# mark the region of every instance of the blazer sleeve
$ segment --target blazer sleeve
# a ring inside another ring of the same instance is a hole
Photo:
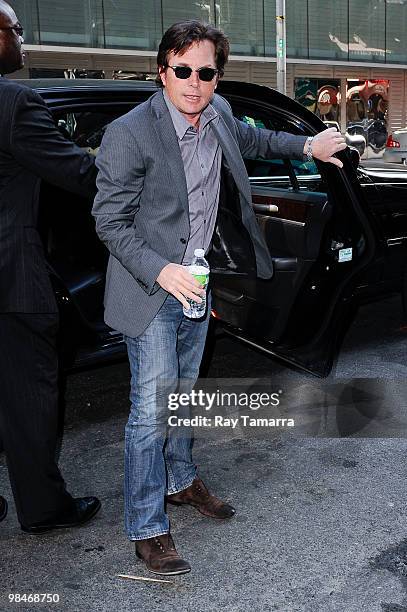
[[[225,119],[235,135],[242,157],[254,159],[259,158],[288,158],[297,159],[302,161],[304,158],[304,146],[307,136],[295,135],[287,132],[279,131],[274,131],[263,128],[258,128],[247,124],[234,117],[232,109],[228,101],[222,96],[215,94],[214,99],[216,106],[219,110],[223,111]]]
[[[93,157],[62,136],[57,128],[47,107],[41,96],[29,88],[21,88],[16,97],[11,118],[10,141],[10,152],[22,166],[48,182],[85,197],[93,198],[96,191],[96,169]]]
[[[146,171],[143,158],[136,140],[127,127],[116,120],[106,130],[96,161],[99,171],[97,179],[98,192],[95,199],[92,212],[96,222],[96,231],[113,256],[119,261],[136,280],[144,291],[149,295],[154,293],[161,287],[155,282],[160,272],[169,262],[154,250],[138,227],[137,219]]]
[[[237,134],[237,139],[242,156],[250,159],[263,158],[288,158],[304,160],[304,146],[307,136],[295,135],[281,131],[275,131],[254,127],[234,118]]]

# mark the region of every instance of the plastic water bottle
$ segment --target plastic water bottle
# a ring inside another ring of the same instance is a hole
[[[187,269],[201,284],[202,288],[206,289],[208,285],[209,279],[210,268],[208,263],[204,257],[205,252],[204,249],[194,249],[194,257],[191,265]],[[206,310],[206,294],[201,296],[203,302],[198,303],[191,299],[187,298],[187,300],[190,305],[190,309],[183,308],[183,312],[186,317],[195,319],[204,317]]]

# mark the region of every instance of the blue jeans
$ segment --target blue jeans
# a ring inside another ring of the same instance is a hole
[[[192,428],[184,428],[181,436],[178,427],[167,428],[169,413],[168,408],[168,393],[178,391],[180,379],[188,379],[187,390],[183,382],[182,392],[190,391],[198,376],[207,333],[210,311],[210,295],[206,317],[201,320],[192,320],[184,316],[181,303],[173,296],[169,295],[157,315],[142,334],[136,338],[125,337],[131,371],[130,414],[125,430],[125,528],[130,540],[146,539],[169,532],[169,520],[164,508],[164,495],[176,493],[190,486],[196,474],[196,468],[192,461]]]

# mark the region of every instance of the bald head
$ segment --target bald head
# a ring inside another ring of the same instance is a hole
[[[17,20],[17,18],[14,11],[10,5],[4,0],[0,0],[0,22],[4,19],[8,17],[10,19],[16,18],[14,19]]]
[[[21,45],[23,41],[22,37],[16,32],[15,27],[21,27],[17,17],[11,6],[4,0],[0,0],[0,74],[9,74],[24,67],[24,56]]]

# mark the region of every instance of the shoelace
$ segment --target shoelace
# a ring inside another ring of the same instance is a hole
[[[195,490],[200,493],[202,493],[208,496],[209,496],[209,492],[201,487],[199,484],[195,484]]]
[[[154,538],[154,541],[156,545],[160,548],[161,552],[165,552],[165,549],[161,542],[158,538]]]

